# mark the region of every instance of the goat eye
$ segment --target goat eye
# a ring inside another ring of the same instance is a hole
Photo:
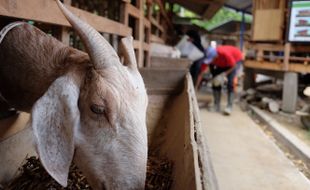
[[[103,106],[98,105],[94,104],[90,106],[90,108],[93,113],[100,114],[105,114],[105,107]]]

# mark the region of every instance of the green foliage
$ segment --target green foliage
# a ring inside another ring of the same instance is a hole
[[[173,4],[173,10],[172,8],[173,13],[174,13],[180,17],[187,18],[195,18],[199,17],[198,15],[188,10],[177,4]]]
[[[212,19],[205,21],[207,20],[196,19],[200,17],[200,16],[188,10],[177,4],[173,4],[173,12],[177,15],[181,17],[189,18],[193,18],[191,21],[192,23],[209,31],[218,26],[222,24],[232,20],[235,21],[242,21],[242,14],[241,12],[237,12],[231,9],[223,7],[216,13]],[[245,18],[245,22],[247,23],[251,23],[252,21],[252,16],[246,13]]]
[[[241,12],[237,12],[231,9],[223,7],[217,12],[213,18],[207,21],[202,20],[194,19],[191,21],[192,23],[205,29],[208,31],[209,31],[218,26],[229,21],[242,21],[242,14]],[[245,22],[247,23],[251,23],[252,21],[252,16],[248,14],[246,14],[245,17]]]

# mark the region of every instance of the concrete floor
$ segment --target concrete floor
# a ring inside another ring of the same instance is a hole
[[[232,116],[224,116],[218,113],[214,113],[210,112],[205,109],[201,108],[201,118],[204,130],[210,151],[213,164],[219,185],[220,190],[310,190],[310,183],[286,157],[282,151],[268,138],[246,113],[242,112],[236,105]]]

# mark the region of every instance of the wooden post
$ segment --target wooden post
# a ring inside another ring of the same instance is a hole
[[[139,67],[144,67],[144,52],[143,48],[144,40],[144,0],[137,0],[138,2],[138,7],[140,11],[140,15],[138,23],[138,33],[139,37],[138,38],[139,42],[138,57],[138,63]]]
[[[151,22],[152,12],[152,0],[148,0],[146,3],[147,9],[147,14],[145,20],[146,18],[149,22],[149,23]],[[146,38],[146,43],[149,44],[150,44],[151,32],[151,23],[149,26],[144,26],[148,29],[147,30],[145,34]],[[146,65],[144,66],[149,67],[150,67],[151,63],[150,65],[151,58],[150,60],[150,50],[149,48],[146,52],[145,57],[146,55]]]
[[[244,67],[244,74],[245,72],[243,83],[243,90],[248,90],[246,89],[254,88],[255,86],[255,74],[254,70],[246,67]]]
[[[286,44],[285,42],[284,57],[284,64],[283,66],[285,71],[288,71],[289,67],[289,63],[290,53],[291,45],[288,41]]]
[[[60,39],[64,44],[69,45],[70,45],[70,37],[69,28],[67,27],[61,27],[60,35]],[[69,5],[71,5],[71,0],[64,0],[64,4]]]

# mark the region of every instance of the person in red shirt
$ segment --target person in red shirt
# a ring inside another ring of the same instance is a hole
[[[224,112],[225,114],[230,115],[232,110],[234,95],[234,84],[233,86],[234,79],[237,73],[237,69],[238,69],[242,62],[243,58],[242,52],[237,48],[233,46],[219,46],[216,48],[211,47],[207,48],[205,53],[206,57],[201,68],[197,81],[195,86],[197,90],[202,79],[203,74],[204,74],[210,70],[213,78],[212,80],[213,84],[212,87],[213,91],[215,111],[220,111],[221,87],[225,77],[228,79],[227,84],[228,97],[227,106]]]

